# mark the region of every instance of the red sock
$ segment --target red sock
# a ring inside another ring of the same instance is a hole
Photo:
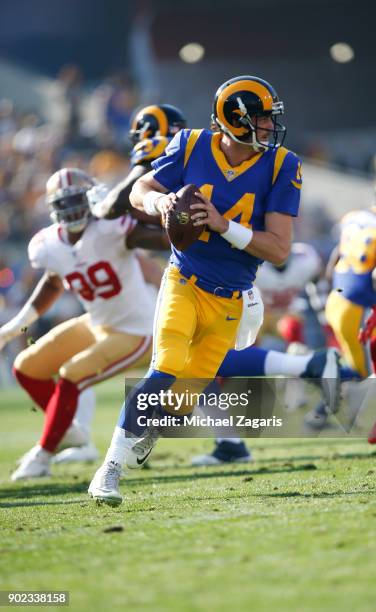
[[[18,382],[43,411],[45,411],[50,400],[55,390],[55,383],[53,379],[44,380],[33,378],[24,374],[15,368],[13,366],[13,373]]]
[[[75,384],[62,378],[57,381],[55,390],[47,406],[44,427],[40,441],[40,445],[46,450],[53,453],[71,424],[76,411],[78,401],[79,391]]]
[[[371,359],[372,363],[373,373],[376,373],[376,337],[372,337],[370,341],[370,349]]]

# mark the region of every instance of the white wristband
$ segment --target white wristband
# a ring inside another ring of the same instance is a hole
[[[243,250],[249,244],[253,237],[253,233],[252,229],[246,227],[238,223],[233,221],[229,221],[229,226],[227,231],[221,234],[222,237],[229,242],[238,249]]]
[[[20,335],[25,328],[26,328],[39,318],[39,314],[37,310],[30,304],[26,303],[19,313],[14,317],[7,323],[1,327],[1,334],[4,340],[7,342],[13,338]]]
[[[157,215],[161,212],[157,209],[156,205],[156,201],[165,194],[155,191],[150,191],[144,196],[143,201],[144,211],[150,215]]]

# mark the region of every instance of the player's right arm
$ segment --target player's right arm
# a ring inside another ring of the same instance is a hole
[[[168,144],[169,139],[165,137],[159,136],[145,139],[135,145],[131,153],[131,169],[127,176],[110,190],[104,198],[91,207],[91,211],[93,215],[99,218],[114,219],[132,211],[132,207],[129,201],[129,197],[133,186],[136,181],[150,170],[151,166],[151,162],[161,156]],[[137,219],[147,223],[154,223],[159,220],[149,218],[143,213],[139,213],[134,215]]]
[[[54,243],[51,237],[55,236],[56,228],[50,226],[37,233],[31,240],[28,246],[28,255],[31,266],[35,269],[43,270],[44,274],[35,288],[32,294],[18,314],[0,328],[0,349],[11,340],[19,335],[34,322],[52,306],[64,290],[62,281],[60,277],[56,272],[54,258]]]
[[[133,207],[144,212],[151,215],[156,214],[160,214],[162,217],[162,223],[165,224],[166,216],[168,211],[173,209],[176,198],[176,193],[166,193],[169,191],[153,177],[155,172],[151,171],[137,181],[134,185],[130,195],[130,201]]]
[[[63,284],[59,276],[45,272],[35,288],[32,294],[18,314],[0,328],[0,350],[11,340],[18,336],[50,308],[57,300],[64,290]]]

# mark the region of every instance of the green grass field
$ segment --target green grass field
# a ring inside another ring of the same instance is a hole
[[[69,590],[71,610],[227,611],[231,609],[265,611],[349,610],[358,612],[375,610],[376,498],[374,449],[363,440],[287,439],[255,440],[252,445],[255,461],[251,465],[196,469],[189,467],[190,455],[212,448],[209,440],[162,440],[153,455],[152,469],[138,471],[123,482],[124,504],[118,508],[98,507],[87,497],[86,490],[95,469],[94,465],[54,466],[54,478],[13,484],[8,479],[16,458],[34,444],[40,430],[41,416],[30,409],[31,404],[20,390],[1,391],[0,483],[0,590]],[[98,408],[95,423],[95,441],[102,452],[106,449],[118,414],[121,382],[111,381],[98,387]]]

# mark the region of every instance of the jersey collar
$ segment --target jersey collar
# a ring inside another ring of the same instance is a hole
[[[228,162],[225,155],[221,149],[219,144],[221,137],[221,133],[214,133],[211,138],[211,150],[217,165],[228,182],[230,182],[245,172],[255,164],[262,156],[264,152],[260,152],[250,159],[243,161],[239,166],[231,166]]]

